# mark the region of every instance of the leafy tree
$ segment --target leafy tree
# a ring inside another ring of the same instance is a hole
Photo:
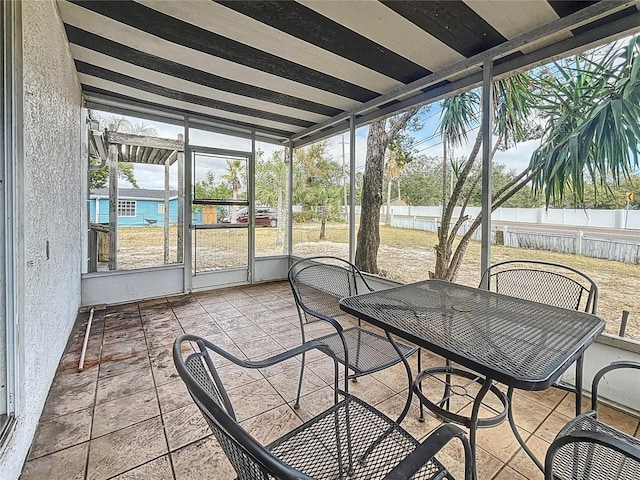
[[[400,176],[402,180],[401,194],[404,201],[410,205],[440,205],[441,197],[442,171],[442,160],[438,157],[434,157],[422,155],[416,158],[404,168]]]
[[[412,148],[414,141],[413,137],[401,131],[391,141],[387,149],[388,153],[385,169],[387,192],[386,224],[390,224],[390,213],[392,190],[393,182],[396,181],[397,186],[398,198],[400,199],[401,195],[400,180],[400,175],[403,169],[413,158]]]
[[[293,200],[295,204],[302,205],[304,211],[325,207],[328,211],[329,218],[339,216],[343,200],[343,194],[342,181],[343,177],[342,166],[337,162],[333,160],[328,152],[329,145],[328,141],[322,141],[296,150],[293,168]],[[316,210],[313,214],[321,218],[322,211]]]
[[[197,182],[194,186],[195,198],[202,199],[222,199],[232,197],[232,187],[226,183],[216,183],[214,171],[208,171],[205,178]]]
[[[418,111],[417,107],[400,115],[387,119],[376,121],[369,126],[367,141],[367,148],[361,200],[361,209],[360,224],[357,235],[357,245],[355,259],[356,266],[363,271],[378,274],[377,257],[380,241],[379,229],[380,213],[382,202],[382,195],[385,151],[398,133],[408,126],[410,121]]]
[[[287,178],[287,166],[284,160],[282,150],[275,150],[269,160],[263,160],[261,150],[256,157],[255,176],[255,191],[256,199],[260,204],[269,206],[276,205],[278,210],[279,216],[278,225],[277,244],[281,246],[286,224],[287,223],[283,221],[285,217],[285,197]]]

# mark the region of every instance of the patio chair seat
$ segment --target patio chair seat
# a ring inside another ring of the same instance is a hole
[[[577,417],[568,423],[558,434],[548,450],[545,462],[545,479],[550,480],[631,480],[640,478],[640,439],[631,436],[597,419],[597,396],[598,384],[603,375],[612,370],[627,368],[640,370],[640,362],[615,362],[600,370],[594,377],[592,389],[592,410]],[[629,379],[640,385],[637,375]]]
[[[342,331],[343,336],[349,352],[349,368],[353,370],[357,376],[386,368],[399,362],[398,354],[386,337],[374,332],[358,327],[353,327]],[[317,338],[328,345],[336,355],[340,363],[345,363],[344,349],[342,340],[338,332]],[[404,355],[409,355],[415,351],[415,347],[399,342],[395,342]]]
[[[336,318],[346,314],[340,308],[339,302],[342,298],[373,291],[360,271],[355,265],[341,258],[328,256],[317,256],[301,259],[294,263],[289,270],[288,277],[299,315],[302,344],[306,341],[305,327],[317,322],[326,322],[334,328],[335,332],[320,338],[336,353],[338,361],[345,366],[345,381],[344,390],[348,393],[348,380],[379,371],[403,361],[403,359],[386,337],[363,327],[362,321],[358,318],[358,326],[345,329]],[[295,406],[298,408],[305,367],[305,357],[303,354]],[[405,359],[420,349],[400,343],[398,345]],[[417,362],[420,366],[420,356]]]
[[[266,447],[290,466],[307,474],[316,479],[330,479],[341,478],[338,446],[336,442],[337,435],[336,428],[340,431],[340,435],[345,443],[350,440],[353,458],[351,478],[372,479],[381,478],[402,460],[414,451],[420,443],[397,424],[373,407],[352,396],[347,396],[344,400]],[[439,461],[434,458],[427,461],[412,479],[452,478]],[[342,464],[343,471],[349,471],[349,455],[343,455]],[[366,452],[372,445],[376,445],[371,452]],[[346,444],[341,448],[349,448]],[[446,476],[436,477],[441,474]]]
[[[314,340],[288,351],[260,361],[241,360],[203,338],[187,334],[179,337],[174,341],[173,356],[176,369],[237,474],[239,480],[354,480],[359,479],[366,480],[437,480],[454,478],[434,456],[454,438],[459,438],[464,449],[464,472],[466,480],[471,480],[473,473],[471,446],[463,431],[454,425],[441,426],[420,443],[395,422],[369,404],[338,389],[338,362],[332,351],[324,343]],[[334,405],[266,446],[261,444],[239,424],[222,379],[210,353],[214,353],[243,368],[254,369],[266,368],[313,350],[318,349],[333,359],[334,367]]]

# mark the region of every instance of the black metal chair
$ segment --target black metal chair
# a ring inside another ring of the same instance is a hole
[[[567,424],[558,434],[548,450],[545,461],[545,480],[607,480],[640,479],[640,440],[616,429],[598,420],[597,415],[598,385],[602,377],[609,371],[626,368],[640,370],[640,362],[621,361],[612,363],[599,371],[594,377],[592,387],[592,410],[577,417]],[[628,380],[635,382],[640,392],[640,376],[636,374]]]
[[[338,361],[354,373],[346,372],[344,389],[348,392],[348,380],[385,369],[402,361],[401,355],[407,358],[419,349],[397,341],[400,352],[396,350],[386,336],[363,328],[359,319],[358,326],[344,329],[335,317],[346,314],[340,309],[338,301],[342,298],[373,291],[358,268],[346,260],[329,256],[318,256],[303,259],[294,263],[289,270],[288,277],[297,307],[301,325],[302,343],[306,342],[305,325],[322,320],[335,327],[336,332],[318,338],[327,344],[336,355]],[[298,408],[305,364],[305,356],[303,355],[295,407]]]
[[[581,272],[571,267],[543,261],[515,260],[497,263],[487,268],[482,277],[481,287],[486,280],[488,290],[514,297],[569,309],[579,310],[594,314],[597,312],[598,288],[594,281]]]
[[[335,355],[324,343],[314,340],[286,352],[261,361],[242,361],[203,338],[192,335],[183,335],[174,341],[173,355],[177,370],[237,474],[239,480],[280,480],[345,479],[350,478],[400,480],[405,479],[453,479],[451,475],[435,457],[436,452],[456,437],[462,442],[465,454],[465,479],[470,480],[474,472],[470,444],[461,429],[451,425],[442,426],[421,443],[416,440],[396,423],[368,404],[338,389],[338,363]],[[238,423],[221,378],[210,353],[214,353],[244,368],[264,368],[317,348],[333,359],[335,370],[335,405],[268,445],[264,447]],[[193,348],[184,348],[186,343]]]

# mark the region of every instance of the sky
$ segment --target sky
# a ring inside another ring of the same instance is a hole
[[[434,104],[429,112],[425,114],[425,120],[421,129],[411,133],[416,143],[414,150],[419,154],[431,156],[442,156],[442,144],[440,138],[436,133],[439,119],[439,104]],[[220,134],[202,131],[191,130],[190,135],[190,143],[215,148],[250,151],[250,140],[234,138]],[[525,168],[534,150],[539,145],[539,141],[535,140],[522,143],[506,151],[498,151],[493,159],[495,163],[504,164],[508,168],[519,172]],[[164,167],[153,165],[135,164],[134,168],[136,180],[141,188],[163,190],[164,186]],[[349,148],[349,132],[330,138],[328,152],[334,161],[342,163],[343,151],[342,142],[344,141],[345,164],[348,164]],[[127,117],[133,123],[140,123],[156,129],[159,137],[170,138],[177,138],[178,134],[183,133],[183,128],[180,126]],[[356,170],[364,171],[368,126],[356,129]],[[465,157],[470,153],[476,130],[469,134],[470,142],[455,149],[454,153],[455,157]],[[283,148],[277,145],[259,142],[256,147],[264,152],[265,158],[269,158],[275,151]],[[170,185],[173,190],[177,185],[177,169],[175,164],[170,170]],[[196,166],[196,177],[203,178],[205,172]],[[125,188],[132,186],[125,180],[120,180],[120,186]],[[216,173],[217,178],[225,173],[221,170]]]

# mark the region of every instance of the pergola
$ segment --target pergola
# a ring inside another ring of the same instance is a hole
[[[180,226],[183,222],[184,210],[183,206],[184,198],[184,143],[181,134],[177,140],[118,132],[110,128],[103,131],[96,129],[91,130],[91,143],[92,151],[104,161],[94,168],[99,168],[108,162],[109,168],[109,270],[115,270],[117,266],[117,257],[118,241],[117,237],[118,213],[118,162],[154,165],[164,165],[164,170],[164,263],[167,264],[169,259],[169,230],[170,226],[169,215],[169,196],[170,192],[169,179],[169,168],[177,162],[178,170],[178,197],[177,222]],[[177,261],[182,263],[183,244],[184,246],[183,231],[180,227],[177,231]],[[93,251],[90,256],[93,266],[88,270],[97,271],[97,252]],[[98,242],[91,241],[91,245],[96,246]]]
[[[278,143],[294,148],[349,130],[351,135],[351,176],[355,175],[355,128],[376,120],[483,84],[483,139],[492,138],[489,112],[492,80],[629,34],[640,26],[638,1],[429,1],[298,1],[268,2],[241,1],[57,2],[88,107],[194,125]],[[483,209],[490,209],[490,142],[483,142]],[[489,263],[490,217],[483,216],[483,268]],[[352,216],[350,240],[352,257],[356,226]]]

